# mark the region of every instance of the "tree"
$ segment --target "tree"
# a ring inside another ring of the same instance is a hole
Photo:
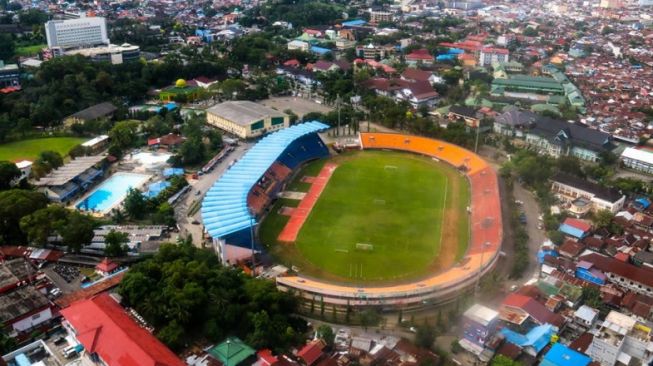
[[[11,245],[26,244],[26,236],[21,230],[19,225],[21,218],[47,206],[48,201],[46,196],[39,192],[17,189],[8,190],[0,192],[0,244]]]
[[[6,61],[11,60],[14,56],[15,48],[15,44],[12,35],[9,33],[0,33],[0,60],[4,60]]]
[[[606,209],[595,212],[592,217],[592,221],[595,227],[598,228],[604,228],[608,227],[611,223],[614,217],[614,214],[610,211]]]
[[[327,346],[327,347],[331,348],[333,346],[335,338],[335,335],[331,326],[324,324],[318,327],[317,333],[317,337],[323,340]]]
[[[209,142],[210,149],[214,151],[218,150],[223,144],[222,135],[219,131],[211,129],[206,134],[208,138]]]
[[[136,189],[130,188],[123,202],[123,206],[127,214],[133,219],[142,219],[147,212],[147,203],[146,199],[140,191]]]
[[[12,184],[17,178],[21,176],[21,172],[14,163],[7,161],[0,161],[0,190],[6,190],[10,188]]]
[[[153,221],[158,224],[169,226],[174,226],[176,223],[174,208],[166,202],[164,202],[158,206],[156,213],[154,214]]]
[[[280,292],[272,282],[244,276],[239,269],[221,266],[217,257],[208,250],[196,248],[191,243],[182,242],[175,244],[163,244],[155,256],[132,266],[120,285],[119,291],[127,305],[135,308],[154,327],[162,330],[156,335],[169,346],[178,349],[186,342],[190,343],[200,339],[216,342],[221,341],[228,335],[238,336],[257,348],[269,348],[279,353],[300,341],[301,334],[306,330],[306,323],[294,315],[298,308],[297,300],[292,294]]]
[[[111,140],[111,144],[122,150],[132,147],[135,143],[138,129],[138,122],[134,121],[121,121],[117,122],[109,132],[109,136]]]
[[[201,139],[197,138],[189,138],[181,145],[179,153],[181,157],[183,164],[188,165],[196,164],[202,162],[205,156],[205,148],[201,141]]]
[[[129,249],[127,245],[128,241],[128,235],[125,233],[112,230],[105,236],[105,254],[110,257],[117,257],[125,255]]]
[[[521,366],[521,362],[515,361],[503,355],[496,355],[492,360],[490,364],[492,366]]]
[[[426,324],[417,326],[417,331],[415,337],[415,344],[420,347],[424,348],[431,349],[436,337],[436,333],[434,328]]]
[[[62,238],[63,242],[68,248],[71,251],[75,253],[79,252],[83,247],[90,244],[94,236],[94,230],[96,226],[96,223],[94,218],[88,215],[83,214],[77,211],[71,211],[68,215],[67,222],[57,229]]]
[[[36,211],[29,215],[23,217],[20,221],[20,227],[27,237],[29,243],[39,246],[44,246],[49,243],[47,238],[57,233],[57,229],[63,227],[67,221],[69,211],[64,207],[60,205],[51,205]]]

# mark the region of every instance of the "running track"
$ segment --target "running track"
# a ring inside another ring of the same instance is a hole
[[[295,241],[299,233],[309,214],[315,205],[337,166],[337,164],[327,162],[318,175],[313,181],[309,190],[298,206],[291,215],[289,220],[277,238],[278,241],[291,243]]]

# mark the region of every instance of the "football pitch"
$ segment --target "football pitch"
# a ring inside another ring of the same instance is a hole
[[[276,213],[282,207],[296,207],[299,201],[286,199],[279,200],[260,228],[260,237],[277,259],[283,263],[297,268],[302,274],[336,281],[352,283],[385,283],[417,278],[450,266],[463,256],[467,247],[469,231],[466,209],[469,203],[469,185],[465,177],[449,166],[426,157],[407,153],[383,151],[365,151],[344,154],[337,157],[310,163],[299,172],[287,190],[306,191],[311,186],[301,181],[304,176],[316,176],[327,160],[338,165],[302,227],[295,243],[276,243],[276,237],[289,218]]]
[[[88,139],[73,137],[49,137],[45,138],[29,139],[0,144],[0,160],[5,160],[15,162],[22,160],[35,160],[42,151],[49,150],[56,151],[65,157],[72,148]]]

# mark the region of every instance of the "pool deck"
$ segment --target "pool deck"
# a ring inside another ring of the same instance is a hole
[[[95,217],[103,217],[114,208],[120,205],[126,196],[127,191],[118,197],[112,205],[100,211],[93,210],[89,211],[82,210],[77,207],[78,205],[96,192],[100,186],[113,177],[117,175],[127,175],[142,176],[142,181],[133,187],[142,191],[145,186],[154,176],[150,174],[136,173],[133,172],[117,171],[106,178],[93,187],[92,189],[88,191],[78,200],[68,207],[68,208],[89,214]]]

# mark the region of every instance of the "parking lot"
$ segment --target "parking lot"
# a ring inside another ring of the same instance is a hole
[[[291,110],[301,118],[307,113],[314,112],[326,113],[334,109],[323,104],[319,104],[312,100],[294,97],[275,97],[277,98],[272,98],[261,101],[263,105],[282,111],[289,109]]]

